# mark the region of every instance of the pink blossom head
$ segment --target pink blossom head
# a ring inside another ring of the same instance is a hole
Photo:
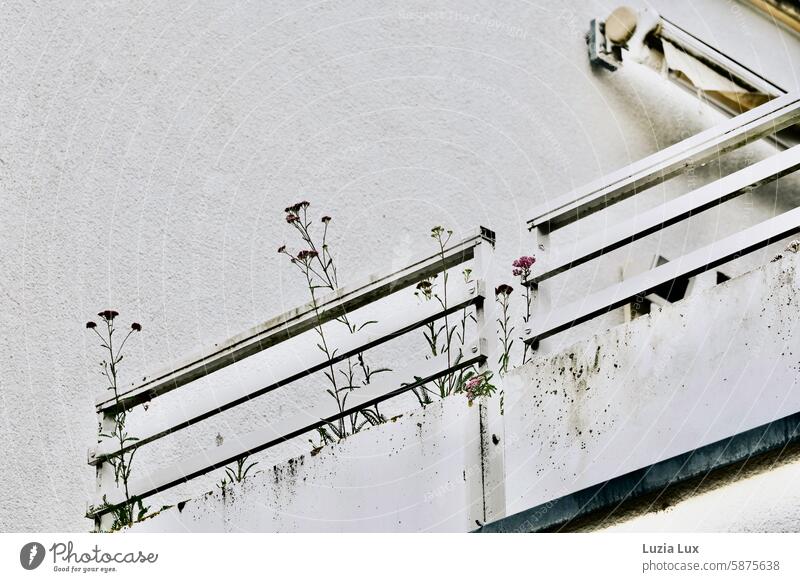
[[[465,394],[470,404],[480,395],[481,388],[485,378],[481,375],[477,375],[468,380],[465,385]]]
[[[526,278],[530,273],[531,268],[536,261],[535,257],[531,256],[522,256],[517,259],[513,261],[512,266],[513,267],[512,274],[515,276],[520,276]]]
[[[512,264],[513,267],[523,269],[529,269],[535,262],[535,257],[529,256],[522,256],[515,260]]]
[[[482,380],[482,376],[476,376],[467,381],[466,386],[467,391],[471,391],[473,392],[480,387]]]

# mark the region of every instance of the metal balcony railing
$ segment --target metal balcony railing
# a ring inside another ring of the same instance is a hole
[[[337,343],[329,359],[322,351],[307,357],[303,363],[288,362],[274,375],[275,379],[255,389],[239,386],[216,386],[214,399],[187,403],[165,422],[138,436],[138,440],[120,448],[110,439],[98,439],[98,445],[89,451],[89,464],[97,467],[98,498],[87,514],[100,529],[103,517],[127,502],[120,487],[115,485],[109,460],[124,453],[152,444],[179,431],[279,388],[289,388],[314,373],[408,333],[466,307],[474,306],[478,337],[461,348],[459,357],[451,358],[446,354],[408,366],[405,370],[384,373],[373,382],[349,393],[345,410],[339,410],[334,402],[324,402],[296,417],[241,435],[220,446],[186,455],[179,463],[130,480],[129,500],[144,499],[239,460],[458,371],[473,366],[484,371],[494,343],[495,318],[492,301],[486,301],[486,276],[491,260],[495,240],[493,231],[481,227],[477,232],[435,254],[421,258],[403,269],[374,275],[362,283],[340,289],[317,301],[295,308],[217,346],[213,349],[169,366],[120,391],[119,399],[109,398],[107,392],[96,399],[96,408],[102,432],[108,434],[118,409],[130,410],[175,390],[191,391],[198,379],[314,329],[318,326],[388,297],[434,275],[471,261],[472,270],[470,282],[451,277],[446,308],[433,300],[353,333]]]
[[[533,345],[544,339],[675,282],[697,275],[743,255],[800,232],[800,209],[794,209],[642,273],[567,305],[552,305],[547,290],[548,279],[702,212],[764,184],[796,171],[800,166],[800,146],[794,146],[690,192],[601,232],[562,254],[551,252],[550,237],[552,232],[600,211],[724,153],[786,128],[800,123],[800,95],[789,93],[643,159],[598,181],[576,190],[541,207],[528,223],[537,243],[537,270],[527,283],[535,290],[536,305],[532,328],[526,332],[525,341]]]

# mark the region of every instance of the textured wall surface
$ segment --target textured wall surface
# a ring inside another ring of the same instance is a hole
[[[301,301],[302,283],[274,251],[288,236],[281,210],[302,197],[334,217],[334,242],[344,281],[431,248],[428,228],[440,222],[461,233],[480,223],[498,230],[501,263],[529,250],[524,223],[530,207],[719,122],[721,116],[650,72],[630,67],[609,75],[589,69],[583,37],[589,17],[608,14],[615,1],[555,3],[478,1],[388,2],[337,0],[308,3],[277,0],[269,2],[124,3],[118,2],[5,2],[0,9],[0,444],[0,531],[88,529],[83,513],[94,487],[94,475],[84,460],[97,430],[91,402],[103,385],[97,372],[98,348],[82,324],[101,308],[118,308],[124,321],[139,320],[146,329],[130,346],[123,373],[128,378],[242,330]],[[798,87],[798,41],[734,2],[705,0],[697,3],[655,3],[667,14],[754,68],[765,68],[789,89]],[[774,184],[636,247],[671,254],[767,216],[795,202]],[[311,384],[251,412],[188,435],[155,461],[170,462],[184,445],[210,446],[221,432],[226,438],[253,419],[278,417],[321,393]],[[764,153],[769,147],[757,144],[697,171],[689,180],[702,182]],[[565,297],[614,281],[618,271],[605,265],[579,271],[580,287],[565,282],[560,292]],[[656,189],[585,228],[675,195],[688,183],[685,178]]]

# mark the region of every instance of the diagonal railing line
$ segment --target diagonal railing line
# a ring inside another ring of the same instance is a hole
[[[237,390],[229,386],[222,390],[218,399],[212,402],[205,400],[188,405],[179,416],[173,417],[162,427],[122,447],[108,440],[104,441],[95,449],[89,451],[89,464],[96,465],[183,429],[301,379],[430,323],[484,300],[485,294],[483,282],[477,281],[452,292],[452,296],[446,309],[433,302],[421,305],[412,319],[402,313],[391,319],[381,322],[345,338],[336,347],[335,354],[331,357],[321,352],[312,354],[310,362],[301,362],[288,366],[278,374],[277,379],[262,386]]]
[[[424,363],[394,374],[391,380],[386,379],[353,392],[348,406],[344,409],[313,418],[313,412],[304,414],[300,420],[293,418],[278,425],[269,426],[235,438],[228,444],[204,451],[134,481],[130,487],[131,499],[142,499],[161,492],[225,466],[249,455],[257,453],[370,407],[456,372],[479,364],[487,358],[486,339],[480,339],[453,362],[448,362],[449,356],[444,354]],[[87,517],[95,519],[127,503],[119,489],[97,501],[87,513]],[[402,377],[409,381],[402,382]]]
[[[610,228],[580,243],[574,252],[557,255],[539,264],[540,268],[535,275],[528,280],[527,284],[536,284],[601,256],[709,209],[800,169],[800,145],[779,153],[701,187],[675,199]]]
[[[524,336],[524,341],[530,344],[546,338],[628,303],[637,296],[646,295],[661,286],[682,278],[691,277],[779,241],[800,232],[800,208],[796,208],[691,252],[665,264],[630,278],[556,310],[542,313],[534,328]]]
[[[671,146],[587,185],[570,192],[537,208],[528,223],[529,228],[543,229],[548,232],[561,228],[630,197],[691,168],[792,125],[800,123],[800,93],[784,95]]]
[[[443,254],[436,253],[417,259],[406,268],[375,274],[362,283],[345,287],[319,299],[316,304],[308,303],[284,313],[244,333],[217,344],[211,349],[171,365],[157,373],[145,376],[143,380],[120,393],[120,406],[129,409],[269,348],[312,329],[319,324],[323,324],[410,286],[443,270],[471,260],[476,246],[483,242],[494,244],[494,232],[482,227],[474,233],[446,248]],[[118,408],[114,398],[105,393],[96,398],[96,411],[112,415]]]

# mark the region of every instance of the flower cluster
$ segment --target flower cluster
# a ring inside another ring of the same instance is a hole
[[[299,213],[309,207],[310,203],[307,201],[301,201],[284,209],[286,216],[286,222],[290,224],[300,222],[300,218]]]
[[[330,264],[331,260],[327,253],[327,243],[326,238],[328,225],[332,219],[328,214],[319,219],[324,225],[323,238],[321,248],[315,245],[311,232],[311,224],[308,218],[307,210],[310,206],[309,202],[304,200],[284,208],[286,215],[286,221],[298,230],[304,243],[309,247],[305,250],[301,250],[295,255],[288,251],[285,244],[278,247],[277,252],[288,256],[292,263],[299,265],[303,264],[310,268],[310,264],[313,259],[318,259],[325,273],[318,273],[318,269],[309,269],[313,274],[321,274],[324,286],[335,288],[335,270]]]
[[[476,376],[468,381],[465,387],[466,393],[468,400],[472,401],[477,398],[477,393],[481,384],[483,380],[482,376]]]
[[[501,284],[495,288],[495,293],[496,297],[504,296],[507,297],[513,292],[513,288],[507,284]]]
[[[431,237],[435,239],[440,237],[444,235],[446,231],[448,234],[452,234],[452,231],[447,230],[442,226],[436,226],[431,229]]]
[[[314,258],[318,256],[318,252],[314,250],[300,250],[297,255],[297,259],[301,261],[306,261]]]
[[[531,268],[536,261],[535,257],[529,256],[521,256],[521,257],[513,261],[512,265],[513,269],[512,274],[515,276],[521,276],[525,280],[530,274]]]
[[[469,404],[472,405],[473,401],[482,396],[489,396],[497,389],[489,381],[491,378],[491,373],[485,371],[484,373],[476,375],[469,379],[464,386],[464,393],[466,394]]]
[[[97,314],[100,318],[108,324],[110,324],[119,314],[116,310],[104,310]],[[140,323],[135,322],[131,324],[131,332],[139,332],[143,329]],[[89,321],[85,325],[86,329],[90,329],[94,330],[97,328],[97,324],[93,321]]]
[[[416,286],[417,292],[419,292],[414,294],[420,294],[426,299],[431,299],[433,290],[433,285],[431,279],[426,279],[419,282]]]
[[[310,206],[309,202],[304,200],[288,207],[284,209],[287,214],[292,213],[296,214]]]
[[[322,215],[317,225],[309,216],[310,203],[305,200],[284,208],[286,222],[296,231],[303,243],[299,251],[289,251],[286,244],[279,245],[277,252],[286,256],[304,277],[311,299],[315,321],[314,329],[319,339],[317,346],[328,362],[324,374],[331,387],[325,391],[335,399],[341,417],[335,421],[326,423],[316,429],[324,444],[333,442],[360,431],[364,426],[383,423],[385,419],[376,405],[353,412],[345,412],[348,393],[360,386],[369,384],[373,375],[390,370],[386,368],[374,368],[369,365],[362,352],[347,357],[339,363],[334,363],[337,351],[330,343],[323,325],[329,321],[330,317],[320,313],[318,295],[325,290],[334,291],[340,289],[335,262],[328,243],[329,226],[332,220],[331,215]],[[347,313],[342,313],[333,319],[346,326],[350,334],[354,334],[376,321],[368,321],[360,325],[351,322]],[[360,370],[362,378],[357,380],[356,375]]]

